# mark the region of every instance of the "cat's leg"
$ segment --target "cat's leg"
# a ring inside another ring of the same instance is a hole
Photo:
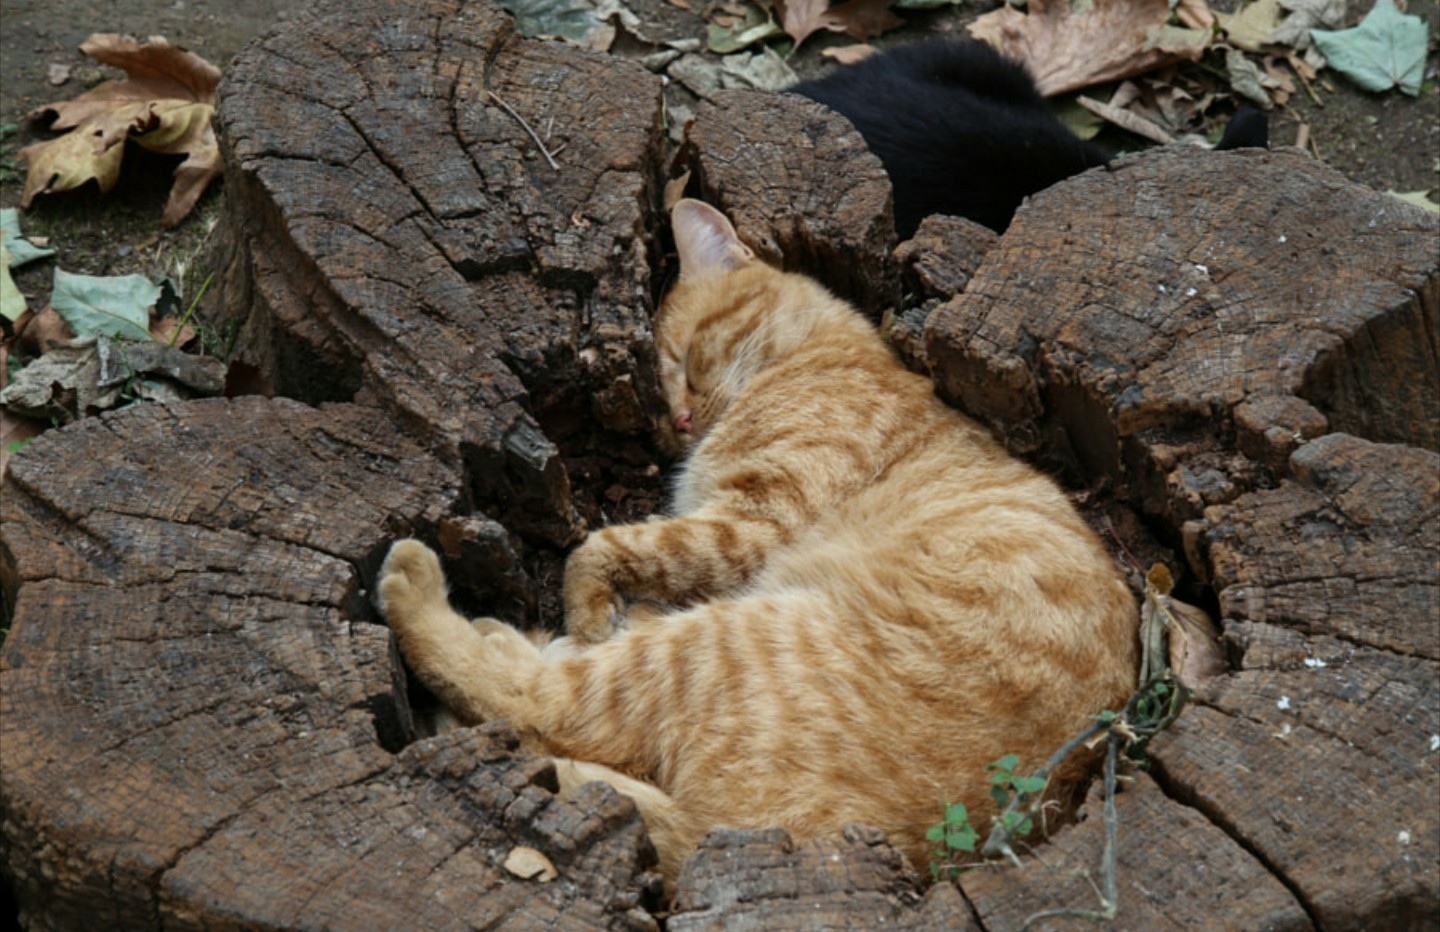
[[[627,600],[645,599],[682,606],[737,589],[759,572],[771,550],[791,539],[790,522],[721,504],[710,506],[682,517],[605,528],[591,535],[567,560],[563,585],[567,634],[585,644],[605,640],[627,621]],[[631,605],[637,620],[654,618],[654,614]]]
[[[571,798],[580,786],[593,781],[604,782],[634,801],[659,856],[660,873],[671,882],[678,876],[680,864],[694,849],[703,831],[684,813],[674,799],[653,785],[628,776],[604,765],[556,757],[555,764],[562,797]]]
[[[491,619],[467,620],[450,608],[439,560],[430,549],[416,540],[402,540],[393,545],[381,569],[378,591],[381,608],[410,667],[445,706],[467,725],[504,716],[523,731],[535,719],[529,698],[530,686],[536,681],[542,666],[539,648],[512,627]]]

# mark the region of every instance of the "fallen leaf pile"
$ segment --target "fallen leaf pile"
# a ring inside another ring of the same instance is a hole
[[[160,312],[169,289],[172,309],[178,304],[174,283],[156,284],[144,275],[90,276],[54,269],[49,305],[38,312],[30,311],[9,272],[14,267],[53,256],[56,251],[21,235],[18,209],[0,209],[0,312],[10,334],[0,342],[0,475],[11,453],[51,424],[63,424],[138,400],[166,400],[218,394],[225,388],[228,367],[217,358],[193,355],[180,349],[197,336],[184,317]],[[204,292],[203,284],[190,309]]]
[[[1228,97],[1269,111],[1302,91],[1319,101],[1314,84],[1330,88],[1318,74],[1328,65],[1370,91],[1394,88],[1417,95],[1423,75],[1427,40],[1424,20],[1400,13],[1393,0],[1378,0],[1357,28],[1336,30],[1347,21],[1347,0],[1242,0],[1234,13],[1212,11],[1206,0],[1030,0],[1020,6],[1003,5],[968,24],[970,35],[1025,63],[1046,96],[1066,95],[1102,84],[1111,89],[1108,101],[1081,97],[1061,103],[1062,118],[1080,135],[1094,135],[1104,119],[1154,142],[1171,142],[1205,124],[1210,106]],[[818,33],[843,33],[859,41],[823,49],[820,54],[844,65],[876,53],[869,39],[906,24],[902,13],[961,4],[959,0],[667,0],[672,6],[694,11],[706,21],[703,41],[647,37],[642,20],[619,0],[499,0],[514,13],[522,34],[553,36],[605,52],[623,32],[658,50],[640,59],[701,97],[728,88],[781,89],[797,79],[785,60]],[[672,115],[672,125],[682,125],[690,112],[682,106]],[[1205,59],[1207,70],[1173,67]]]
[[[18,156],[29,167],[21,205],[27,208],[36,195],[75,188],[92,180],[106,193],[116,185],[127,140],[156,153],[187,156],[175,171],[175,180],[161,222],[172,227],[189,214],[205,189],[222,171],[219,147],[210,122],[220,71],[204,59],[155,36],[143,42],[113,34],[93,34],[79,48],[89,57],[127,72],[125,80],[107,80],[75,99],[38,107],[31,115],[56,114],[52,129],[69,131],[63,136],[26,146]]]

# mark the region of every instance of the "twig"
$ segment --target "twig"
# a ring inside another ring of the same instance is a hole
[[[1118,910],[1117,858],[1118,816],[1115,804],[1116,768],[1121,739],[1112,735],[1108,742],[1104,778],[1104,798],[1103,821],[1105,832],[1105,843],[1102,856],[1101,875],[1103,890],[1096,890],[1100,905],[1100,910],[1086,910],[1067,908],[1041,911],[1028,916],[1022,926],[1022,932],[1029,929],[1032,925],[1046,918],[1077,918],[1095,922],[1108,922],[1116,917]]]
[[[1016,793],[992,824],[992,828],[981,850],[982,857],[1006,856],[1013,862],[1018,862],[1011,845],[1012,833],[1005,823],[1005,814],[1019,811],[1036,794]],[[1111,728],[1112,722],[1108,720],[1098,720],[1073,737],[1050,756],[1045,763],[1033,776],[1048,780],[1050,773],[1078,747]]]
[[[558,171],[559,167],[551,153],[534,130],[519,113],[512,108],[509,104],[492,91],[487,91],[488,98],[500,106],[511,116],[515,119],[531,138],[552,169]]]
[[[213,269],[203,282],[194,298],[190,303],[170,339],[169,344],[173,348],[188,323],[213,280],[215,273]]]
[[[1133,113],[1080,95],[1076,101],[1081,107],[1132,133],[1160,144],[1171,144],[1176,140],[1157,124]]]

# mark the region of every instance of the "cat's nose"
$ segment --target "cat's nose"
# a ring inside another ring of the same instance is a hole
[[[673,422],[676,431],[683,434],[690,434],[693,428],[692,423],[692,410],[687,408],[675,415]]]

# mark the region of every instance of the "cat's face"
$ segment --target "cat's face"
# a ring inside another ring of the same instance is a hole
[[[754,337],[764,310],[757,291],[769,271],[739,240],[727,219],[717,211],[699,201],[681,200],[672,211],[672,221],[680,259],[680,278],[665,299],[658,318],[656,335],[662,389],[669,407],[669,424],[662,431],[662,443],[677,453],[700,439],[715,424],[748,378],[746,340]]]

